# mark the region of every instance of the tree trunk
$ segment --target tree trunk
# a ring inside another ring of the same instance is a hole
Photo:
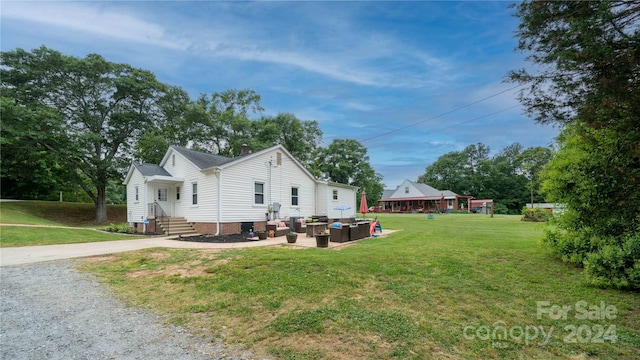
[[[106,194],[106,187],[97,187],[97,195],[95,200],[96,214],[95,222],[98,224],[106,224],[108,221],[107,217]]]
[[[531,205],[532,210],[534,207],[534,203],[533,186],[533,178],[531,181],[530,189]]]

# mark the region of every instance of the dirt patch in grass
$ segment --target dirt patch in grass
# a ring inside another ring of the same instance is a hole
[[[326,334],[308,334],[292,335],[285,338],[273,339],[268,347],[271,354],[279,356],[292,352],[302,356],[303,358],[318,359],[346,360],[355,359],[373,358],[388,358],[389,354],[392,350],[392,345],[384,341],[380,337],[373,335],[363,335],[356,333],[350,335]]]
[[[150,270],[142,270],[131,272],[126,276],[132,278],[137,278],[158,276],[177,277],[183,278],[201,276],[205,276],[213,274],[216,267],[229,263],[233,259],[229,258],[215,260],[211,265],[211,263],[204,265],[202,260],[195,260],[180,264],[173,264],[167,265],[164,269]],[[152,256],[157,260],[162,260],[170,256],[166,253],[153,253]],[[212,256],[207,256],[203,259],[212,259]],[[106,261],[106,259],[101,261]]]
[[[198,276],[204,276],[208,274],[206,267],[186,267],[182,265],[178,264],[172,264],[161,270],[142,270],[129,273],[128,276],[131,278],[136,278],[154,276],[162,275],[163,276],[174,276],[182,278]]]
[[[171,254],[167,252],[159,251],[155,251],[150,253],[149,253],[145,256],[150,259],[148,260],[155,261],[162,261],[167,259],[171,257]]]
[[[96,263],[113,261],[115,258],[115,256],[113,255],[97,255],[99,256],[93,256],[82,259],[85,261],[88,262]]]

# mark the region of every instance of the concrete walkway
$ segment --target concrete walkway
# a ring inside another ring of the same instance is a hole
[[[176,236],[167,237],[136,239],[70,244],[0,248],[0,266],[7,266],[82,257],[101,255],[157,247],[191,249],[230,249],[284,245],[303,248],[316,247],[315,237],[307,237],[303,234],[298,234],[298,241],[294,244],[287,244],[285,236],[263,240],[237,243],[207,243],[170,240]],[[338,248],[350,245],[367,239],[362,239],[353,242],[341,243],[329,242],[329,249]],[[384,237],[395,230],[384,230],[380,237]]]

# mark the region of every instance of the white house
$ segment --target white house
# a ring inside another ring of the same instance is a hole
[[[210,154],[175,146],[169,148],[159,165],[146,164],[133,162],[124,181],[127,188],[127,205],[128,221],[140,231],[146,221],[155,224],[161,217],[184,218],[198,233],[221,234],[235,234],[248,229],[263,230],[266,226],[267,217],[283,219],[293,216],[325,215],[331,219],[355,215],[357,187],[318,180],[281,145],[277,145],[251,154],[244,145],[240,156],[233,158]],[[333,209],[339,206],[351,207],[350,214]]]
[[[540,208],[550,213],[557,214],[562,214],[566,211],[566,207],[564,204],[554,203],[526,203],[525,206],[527,208]]]

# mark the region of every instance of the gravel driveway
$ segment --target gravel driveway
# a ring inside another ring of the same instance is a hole
[[[254,355],[224,345],[218,339],[213,342],[190,335],[185,329],[163,324],[163,318],[146,311],[125,306],[109,294],[105,287],[94,280],[90,274],[83,274],[74,269],[72,261],[60,261],[17,266],[0,267],[0,359],[194,359],[255,359]]]

